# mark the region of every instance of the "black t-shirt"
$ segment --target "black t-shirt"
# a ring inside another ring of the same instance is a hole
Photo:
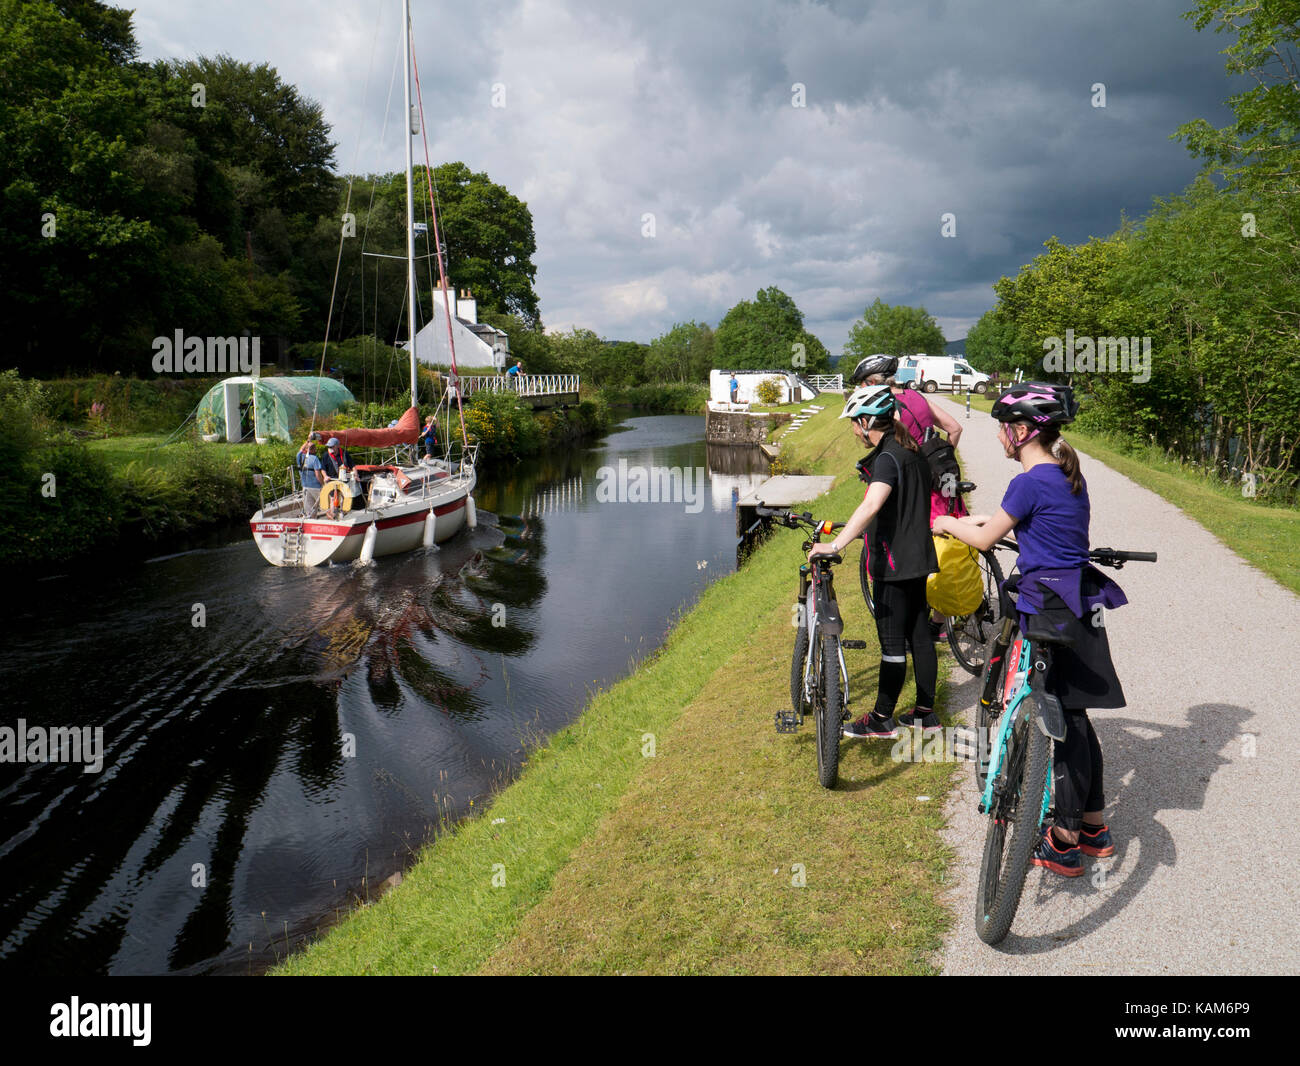
[[[900,581],[924,577],[939,570],[929,524],[931,492],[930,470],[923,456],[900,445],[890,434],[866,457],[865,466],[872,484],[883,483],[891,486],[891,493],[865,533],[870,553],[869,571],[873,581]]]

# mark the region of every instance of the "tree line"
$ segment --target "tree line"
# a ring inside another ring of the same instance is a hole
[[[152,339],[180,328],[191,336],[260,336],[268,360],[290,343],[324,335],[336,262],[342,279],[330,335],[346,338],[368,330],[391,341],[404,295],[400,271],[380,271],[380,285],[366,291],[371,263],[361,252],[406,254],[403,175],[340,176],[334,172],[335,145],[319,104],[305,97],[267,64],[253,65],[224,55],[185,61],[140,62],[130,12],[92,0],[0,0],[0,277],[0,329],[9,345],[8,365],[44,378],[76,370],[148,374]],[[434,169],[433,183],[444,227],[444,253],[456,268],[456,284],[473,289],[483,305],[537,324],[533,227],[526,206],[502,187],[458,162]],[[427,195],[417,200],[417,219],[429,212]],[[428,307],[429,271],[420,278]],[[416,188],[427,189],[423,167]]]
[[[1300,335],[1300,72],[1293,57],[1300,40],[1300,0],[1203,0],[1183,17],[1236,36],[1225,52],[1229,73],[1250,75],[1256,84],[1226,101],[1235,119],[1221,130],[1198,118],[1174,132],[1204,164],[1203,173],[1182,194],[1158,200],[1142,220],[1125,220],[1114,233],[1071,246],[1051,237],[1043,254],[994,286],[997,302],[968,333],[967,357],[984,372],[1024,370],[1027,376],[1072,382],[1085,404],[1080,424],[1149,444],[1242,481],[1247,494],[1289,496],[1300,481],[1300,378],[1296,360]]]

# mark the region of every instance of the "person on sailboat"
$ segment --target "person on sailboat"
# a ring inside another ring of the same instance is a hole
[[[320,433],[312,432],[299,450],[295,460],[300,472],[304,501],[304,512],[308,515],[314,514],[317,509],[320,488],[326,483],[321,463],[316,451],[320,438]]]
[[[341,447],[339,440],[335,437],[331,437],[327,443],[327,452],[321,460],[322,469],[327,479],[338,479],[347,477],[351,469],[355,465],[349,453]]]
[[[305,466],[305,457],[310,456],[316,459],[318,446],[321,439],[320,433],[312,431],[299,450],[295,462],[299,470],[303,470]],[[317,461],[316,469],[319,469],[319,462]]]
[[[431,414],[427,418],[421,438],[424,442],[425,447],[426,459],[432,459],[438,444],[438,440],[435,415]]]

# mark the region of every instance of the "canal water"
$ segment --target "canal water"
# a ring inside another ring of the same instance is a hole
[[[735,568],[735,500],[764,478],[767,464],[754,452],[706,446],[699,416],[636,416],[603,440],[488,473],[476,493],[481,527],[435,549],[378,559],[374,565],[292,570],[267,566],[243,529],[226,544],[132,565],[105,559],[97,577],[45,579],[4,613],[1,727],[102,729],[103,768],[52,762],[0,763],[0,969],[21,974],[258,973],[411,863],[422,845],[517,773],[527,744],[572,722],[592,689],[613,683],[660,643],[673,619],[709,582]]]

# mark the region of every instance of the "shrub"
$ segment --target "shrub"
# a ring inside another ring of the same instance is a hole
[[[781,382],[778,378],[767,378],[760,382],[755,389],[756,397],[761,404],[768,405],[777,405],[780,401],[782,391]]]
[[[482,392],[475,395],[464,407],[464,427],[472,442],[479,442],[482,455],[486,457],[511,455],[516,457],[533,454],[541,449],[542,434],[531,410],[522,404],[514,394]]]

